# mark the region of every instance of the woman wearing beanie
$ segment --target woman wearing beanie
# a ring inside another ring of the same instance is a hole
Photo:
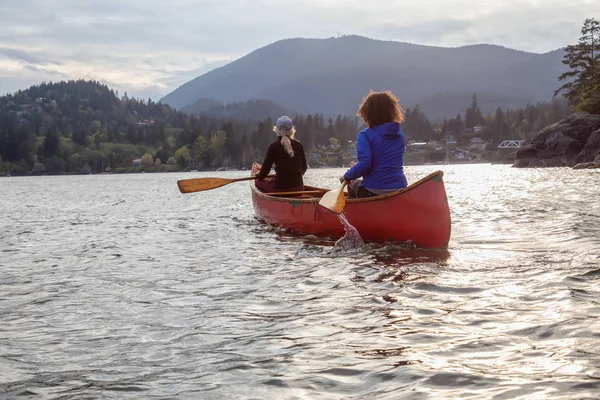
[[[307,163],[304,152],[303,145],[298,141],[294,139],[295,129],[290,118],[286,116],[283,116],[278,119],[276,124],[273,129],[278,137],[268,148],[259,173],[257,174],[256,187],[264,192],[291,191],[299,191],[304,190],[303,176],[307,169]],[[269,173],[274,163],[275,165],[275,177],[265,179]]]

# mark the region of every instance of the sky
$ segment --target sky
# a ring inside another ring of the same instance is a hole
[[[577,42],[585,18],[600,17],[600,0],[409,0],[101,0],[0,0],[0,95],[13,92],[41,82],[83,78],[97,80],[120,92],[133,96],[157,100],[187,81],[276,41],[293,37],[326,38],[343,34],[356,34],[373,38],[447,47],[486,43],[542,54]]]

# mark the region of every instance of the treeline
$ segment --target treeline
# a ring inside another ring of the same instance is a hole
[[[116,172],[147,171],[173,171],[190,169],[245,168],[249,169],[253,161],[261,161],[267,147],[275,138],[272,128],[274,122],[270,117],[262,121],[241,120],[189,115],[161,103],[122,96],[100,83],[81,80],[55,83],[44,83],[16,93],[0,97],[0,173],[25,174],[94,173],[111,170]],[[460,114],[439,124],[432,124],[418,107],[404,110],[405,120],[401,125],[407,140],[427,141],[454,137],[460,140],[475,135],[489,142],[521,138],[568,115],[566,102],[557,100],[516,110],[498,110],[492,115],[482,117],[474,94],[473,102],[466,110],[464,119]],[[346,161],[362,122],[356,117],[325,118],[322,114],[292,115],[297,132],[297,138],[303,142],[310,158],[315,159],[315,164],[336,165]],[[474,126],[486,127],[483,131],[473,133]],[[339,156],[330,157],[337,151]]]
[[[407,140],[423,141],[453,139],[463,143],[474,137],[478,137],[494,146],[507,139],[524,139],[548,125],[558,121],[568,116],[570,112],[567,101],[563,98],[556,98],[549,102],[539,103],[514,110],[504,110],[499,107],[491,114],[484,116],[479,108],[476,94],[473,94],[472,103],[466,107],[464,114],[459,113],[455,117],[444,119],[442,123],[436,124],[430,122],[423,111],[417,105],[414,109],[408,108],[404,110],[404,120],[402,128]]]
[[[254,160],[260,161],[267,147],[275,138],[272,119],[268,118],[263,121],[239,120],[201,116],[192,116],[160,103],[122,96],[97,81],[78,81],[44,83],[16,93],[0,97],[0,171],[16,174],[37,173],[85,173],[112,170],[118,172],[139,170],[156,171],[171,171],[195,168],[200,169],[215,169],[220,167],[249,168]],[[337,137],[347,141],[354,139],[358,128],[358,118],[340,117],[331,121],[318,114],[293,117],[300,138],[309,151],[315,151],[321,146],[328,146],[330,137]]]
[[[269,117],[274,119],[284,115],[293,115],[294,113],[280,106],[276,103],[272,101],[263,99],[253,100],[249,100],[245,102],[235,102],[225,104],[214,99],[206,98],[202,98],[180,110],[188,114],[208,116],[219,118],[229,118],[241,120],[255,120]]]
[[[568,116],[570,112],[567,101],[563,98],[556,98],[548,103],[540,103],[513,110],[504,110],[499,107],[491,115],[483,116],[478,106],[476,95],[474,93],[472,103],[466,110],[464,119],[459,113],[456,117],[444,121],[438,131],[444,138],[451,134],[459,143],[474,137],[478,137],[493,145],[497,145],[504,140],[513,139],[526,139],[546,126],[556,122]]]

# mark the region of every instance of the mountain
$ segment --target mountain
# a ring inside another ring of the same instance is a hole
[[[0,96],[0,175],[83,173],[97,172],[170,171],[197,169],[214,169],[224,166],[249,168],[253,161],[261,161],[267,148],[275,138],[273,130],[273,118],[267,117],[261,120],[244,120],[218,116],[190,115],[164,104],[124,96],[120,98],[107,86],[97,81],[76,81],[42,83],[12,94]],[[357,117],[337,117],[330,120],[321,114],[293,114],[298,139],[302,141],[314,165],[347,165],[360,124]],[[531,105],[526,108],[500,111],[493,120],[485,120],[484,130],[477,135],[487,141],[496,143],[507,138],[516,139],[566,117],[567,113],[567,101],[555,99],[552,103]],[[462,120],[451,118],[437,130],[425,117],[421,111],[415,108],[405,113],[405,119],[401,126],[407,140],[425,141],[442,139],[446,133],[452,133],[461,146],[470,144],[471,136],[463,130],[464,124]],[[214,110],[218,114],[243,115],[248,110],[261,113],[266,109],[276,109],[276,105],[268,101],[255,101],[225,105],[213,99],[197,101],[196,106]],[[278,109],[275,115],[291,113]]]
[[[243,102],[253,99],[267,99],[299,113],[323,113],[327,115],[354,115],[359,104],[369,90],[392,90],[405,108],[424,103],[420,108],[428,115],[451,117],[465,110],[473,93],[490,104],[488,112],[498,107],[510,108],[551,99],[558,84],[557,78],[566,68],[561,62],[563,55],[562,49],[543,54],[528,53],[493,45],[473,45],[454,48],[435,47],[399,42],[375,40],[359,36],[343,36],[339,38],[319,39],[288,39],[279,41],[254,51],[239,59],[202,75],[184,84],[160,100],[178,109],[193,103],[200,98],[211,98],[223,102]]]
[[[278,105],[273,101],[261,99],[257,100],[249,100],[245,102],[237,102],[225,104],[217,100],[210,98],[200,98],[193,103],[182,108],[181,111],[191,114],[222,118],[228,118],[240,120],[262,120],[266,118],[275,119],[283,115],[295,115],[295,113]]]

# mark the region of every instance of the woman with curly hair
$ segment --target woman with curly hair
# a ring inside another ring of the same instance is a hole
[[[357,113],[368,127],[359,132],[356,144],[358,162],[353,166],[340,178],[340,182],[349,181],[348,188],[348,197],[359,198],[381,195],[401,189],[407,186],[407,182],[403,169],[403,156],[405,149],[404,136],[400,128],[400,124],[403,120],[402,112],[397,99],[390,91],[380,92],[371,91],[364,99]]]
[[[304,191],[303,176],[307,169],[307,163],[302,143],[294,139],[295,129],[291,119],[286,116],[282,116],[277,121],[273,129],[278,137],[268,148],[259,173],[257,174],[256,187],[265,192],[290,191]],[[266,178],[275,163],[275,178]]]

